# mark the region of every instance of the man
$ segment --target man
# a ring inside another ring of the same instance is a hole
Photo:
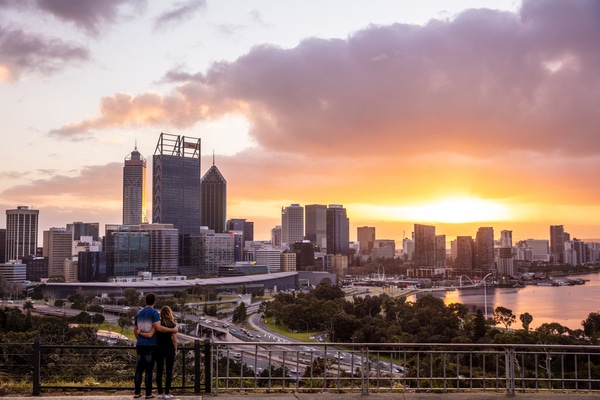
[[[137,364],[134,379],[134,398],[141,398],[141,392],[142,376],[145,372],[145,399],[153,399],[152,386],[154,363],[154,355],[157,345],[156,336],[152,335],[149,339],[138,334],[141,332],[151,332],[156,331],[177,333],[177,328],[168,328],[160,324],[160,319],[158,311],[153,308],[156,301],[156,295],[151,293],[146,296],[145,302],[146,306],[136,314],[134,322],[134,331],[137,340],[136,345]]]

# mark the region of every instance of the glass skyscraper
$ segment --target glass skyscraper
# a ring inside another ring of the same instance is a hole
[[[199,235],[200,223],[200,139],[176,135],[161,133],[153,157],[153,208],[152,217],[153,223],[168,224],[173,224],[181,235]]]
[[[136,146],[132,152],[125,158],[123,170],[123,225],[137,225],[148,222],[146,212],[146,160],[139,152]]]
[[[226,225],[227,182],[214,163],[213,158],[213,165],[202,178],[201,185],[201,203],[200,224],[207,227],[217,233],[224,233]]]
[[[346,209],[342,205],[330,204],[327,209],[326,218],[327,240],[327,254],[335,255],[340,254],[345,256],[349,256],[349,220],[346,213]]]

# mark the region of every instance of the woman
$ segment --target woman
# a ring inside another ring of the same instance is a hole
[[[174,397],[170,393],[172,383],[173,369],[175,357],[177,349],[177,344],[176,333],[162,332],[157,331],[153,328],[149,333],[138,333],[145,337],[152,337],[155,333],[157,338],[156,365],[156,380],[158,397],[162,399],[171,399]],[[163,306],[160,311],[160,321],[161,325],[170,328],[175,328],[177,325],[172,311],[169,306]],[[164,391],[164,395],[163,392],[162,378],[164,365],[166,364],[166,377]]]

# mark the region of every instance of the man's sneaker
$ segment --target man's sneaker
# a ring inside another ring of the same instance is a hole
[[[163,394],[159,394],[158,397],[159,399],[163,399],[164,397],[164,395]]]
[[[170,394],[165,394],[163,398],[166,400],[173,399],[174,396]]]

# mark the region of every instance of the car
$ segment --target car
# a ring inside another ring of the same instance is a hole
[[[8,300],[8,304],[14,304],[13,300]]]
[[[124,308],[123,306],[123,310],[130,310],[130,307],[129,306],[125,306]]]

